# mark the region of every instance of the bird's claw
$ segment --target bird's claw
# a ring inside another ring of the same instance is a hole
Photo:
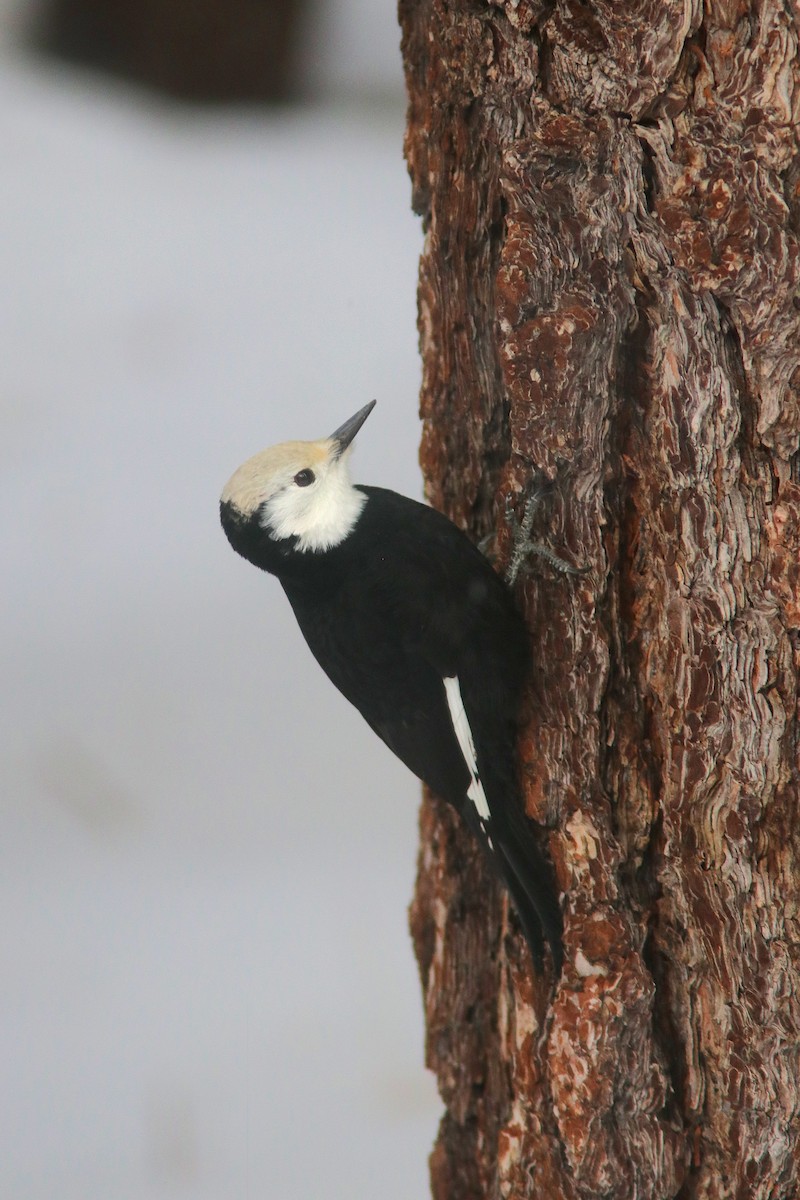
[[[526,558],[532,553],[541,558],[561,574],[576,576],[584,575],[589,569],[587,565],[576,566],[560,557],[546,545],[532,540],[530,536],[536,509],[541,501],[542,493],[539,489],[528,494],[521,522],[517,517],[512,498],[508,495],[505,500],[505,516],[512,530],[513,541],[512,550],[506,570],[506,580],[509,586],[513,585]]]

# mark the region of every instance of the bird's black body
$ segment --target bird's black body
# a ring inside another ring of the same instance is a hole
[[[325,551],[298,550],[296,537],[276,539],[264,523],[260,509],[244,514],[229,500],[221,504],[222,525],[235,550],[257,566],[277,576],[285,590],[308,645],[324,671],[395,754],[436,793],[454,805],[488,848],[508,886],[536,963],[541,960],[544,933],[558,970],[561,962],[561,917],[553,881],[523,808],[516,772],[516,735],[519,698],[529,659],[528,634],[506,585],[466,535],[437,511],[385,489],[365,487],[356,489],[367,498],[351,533]],[[473,776],[456,733],[444,681],[456,679],[473,742],[480,786],[488,804],[488,816],[468,795]]]

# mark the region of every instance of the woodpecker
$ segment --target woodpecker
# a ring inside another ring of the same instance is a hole
[[[279,578],[307,643],[325,673],[383,741],[431,790],[454,806],[494,861],[513,901],[536,968],[541,967],[545,939],[549,943],[556,975],[562,964],[561,915],[553,877],[525,813],[516,770],[516,739],[519,701],[529,655],[527,629],[506,584],[471,540],[440,512],[387,489],[351,483],[348,462],[353,440],[375,405],[373,400],[322,441],[282,443],[253,456],[237,469],[224,488],[220,503],[221,524],[233,549],[253,565]]]

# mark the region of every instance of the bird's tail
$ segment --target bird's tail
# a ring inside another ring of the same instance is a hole
[[[539,848],[529,821],[520,804],[505,812],[501,828],[493,828],[494,849],[537,969],[541,969],[545,940],[550,947],[556,978],[560,973],[563,962],[562,918],[553,871]]]
[[[552,868],[539,847],[534,831],[534,824],[527,816],[514,782],[494,778],[492,794],[496,796],[502,791],[511,796],[510,801],[501,807],[493,804],[489,821],[481,820],[472,801],[462,802],[459,808],[462,817],[475,834],[503,880],[517,914],[537,971],[542,971],[545,943],[550,947],[556,978],[560,973],[563,963],[562,918],[557,888]]]

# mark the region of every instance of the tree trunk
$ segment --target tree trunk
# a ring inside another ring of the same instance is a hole
[[[800,665],[800,262],[799,9],[775,0],[492,0],[399,0],[409,104],[406,146],[415,203],[427,229],[419,291],[424,431],[421,456],[430,500],[478,539],[495,530],[500,568],[511,544],[503,503],[545,483],[538,533],[558,554],[590,569],[577,579],[538,565],[517,588],[531,631],[532,673],[520,754],[529,815],[542,825],[565,901],[566,963],[561,981],[534,978],[516,920],[467,835],[433,797],[423,802],[419,879],[411,919],[425,996],[428,1059],[447,1107],[430,1166],[436,1200],[488,1197],[793,1200],[799,1195],[800,1013],[797,678]]]

